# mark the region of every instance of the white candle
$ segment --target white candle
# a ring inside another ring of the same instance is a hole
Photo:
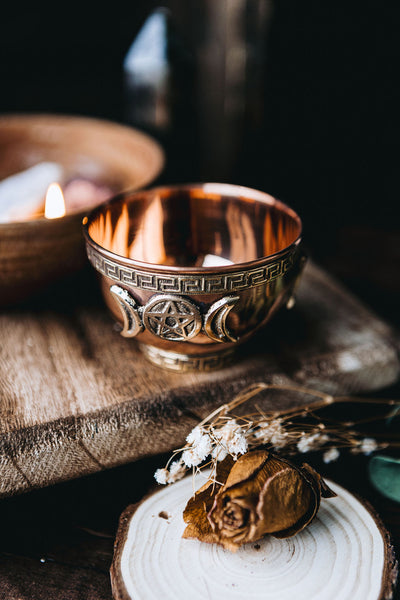
[[[60,181],[63,176],[63,169],[60,164],[49,162],[42,162],[26,170],[8,177],[0,182],[0,222],[24,221],[29,220],[37,216],[43,216],[44,198],[49,185],[55,181]]]

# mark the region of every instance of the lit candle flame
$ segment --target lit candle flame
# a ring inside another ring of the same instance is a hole
[[[65,203],[62,191],[58,183],[53,183],[49,185],[46,195],[45,208],[45,218],[50,219],[59,218],[65,215],[66,212],[65,207]]]

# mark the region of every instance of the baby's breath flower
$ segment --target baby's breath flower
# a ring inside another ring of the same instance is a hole
[[[185,464],[188,468],[196,466],[198,466],[202,461],[201,457],[197,454],[196,448],[191,448],[184,450],[182,454],[182,459]]]
[[[213,429],[214,436],[219,440],[223,441],[227,441],[231,440],[235,433],[241,433],[242,429],[235,419],[228,419],[223,426],[217,429]]]
[[[240,454],[245,454],[248,449],[248,444],[244,433],[235,433],[232,438],[232,439],[227,442],[227,449],[230,454],[235,458]]]
[[[270,442],[272,446],[276,449],[281,449],[285,447],[287,445],[288,441],[288,432],[283,432],[281,433],[276,433],[271,436]]]
[[[160,468],[162,469],[157,469],[155,473],[154,474],[155,480],[156,478],[157,483],[164,485],[168,483],[169,475],[169,471],[165,468]]]
[[[204,433],[204,429],[197,427],[188,435],[187,440],[191,445],[191,447],[185,449],[182,454],[182,459],[187,467],[198,466],[211,453],[213,445],[210,437],[208,433]]]
[[[287,455],[310,452],[322,449],[324,462],[329,463],[339,458],[339,450],[333,444],[349,448],[351,452],[369,455],[380,447],[377,441],[371,437],[364,437],[356,431],[348,428],[355,423],[322,423],[319,415],[315,414],[315,408],[320,409],[334,402],[334,397],[307,389],[303,391],[307,394],[316,396],[319,400],[312,405],[313,411],[309,406],[297,407],[281,412],[274,410],[263,412],[259,410],[235,417],[235,409],[262,391],[269,389],[278,389],[303,390],[292,385],[258,383],[248,388],[230,402],[217,408],[188,434],[185,447],[175,451],[173,457],[181,456],[165,468],[156,470],[155,479],[162,484],[171,483],[183,477],[188,468],[193,468],[194,472],[200,472],[204,465],[210,466],[214,478],[218,463],[229,455],[235,460],[251,449],[265,447],[274,451],[282,450]]]
[[[211,454],[212,458],[216,459],[219,462],[223,460],[227,457],[228,453],[226,447],[221,444],[217,444],[219,445],[216,445]]]
[[[198,466],[208,455],[212,449],[212,445],[209,436],[202,436],[202,438],[197,445],[190,447],[183,451],[182,456],[183,461],[187,467]]]
[[[340,454],[339,450],[337,448],[333,447],[323,453],[323,461],[328,464],[328,463],[333,462],[337,460]]]
[[[378,445],[375,439],[368,437],[362,439],[358,446],[351,451],[354,453],[362,453],[366,455],[367,456],[378,449]]]
[[[371,438],[364,438],[362,441],[361,446],[361,450],[365,455],[369,455],[373,452],[377,450],[378,446],[378,445],[375,439]]]
[[[209,455],[212,450],[213,445],[210,437],[209,434],[205,434],[203,435],[202,435],[197,444],[195,447],[197,454],[201,457],[201,461],[202,461]]]
[[[260,443],[267,444],[271,444],[273,447],[278,449],[286,446],[288,441],[288,434],[282,425],[282,419],[276,419],[260,423],[256,430],[254,431],[253,435],[256,440]]]
[[[175,461],[171,463],[169,470],[169,478],[168,483],[173,483],[177,481],[182,478],[186,473],[186,467],[185,465],[182,461],[178,460],[180,461]]]
[[[184,476],[186,472],[186,468],[184,463],[180,459],[179,461],[175,461],[170,465],[170,469],[165,468],[157,469],[154,475],[156,482],[163,485],[176,482]]]
[[[186,441],[190,444],[198,444],[201,439],[201,438],[205,432],[204,431],[202,427],[198,426],[196,426],[188,435],[186,439]]]
[[[329,440],[329,437],[325,435],[318,432],[311,435],[307,435],[303,433],[300,439],[297,444],[297,448],[301,453],[305,453],[310,451],[319,449],[321,446]]]
[[[214,448],[212,456],[219,461],[223,460],[230,453],[235,459],[240,454],[247,453],[248,445],[245,432],[235,419],[229,419],[222,427],[213,429],[212,432],[217,444],[216,448]]]

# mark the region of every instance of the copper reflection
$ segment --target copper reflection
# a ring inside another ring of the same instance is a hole
[[[271,318],[278,309],[289,301],[304,263],[304,256],[300,248],[301,220],[292,209],[268,195],[258,191],[226,184],[206,184],[178,187],[167,187],[121,195],[92,212],[85,227],[85,233],[89,259],[101,275],[102,289],[106,303],[114,316],[123,325],[126,337],[137,337],[147,356],[157,363],[175,370],[190,370],[188,364],[221,366],[221,352],[228,351],[250,337]],[[140,327],[126,329],[126,322],[138,322]],[[202,266],[207,258],[208,267]]]
[[[157,190],[128,195],[111,204],[92,221],[89,228],[90,238],[100,246],[120,256],[152,265],[166,265],[184,268],[201,267],[203,256],[210,254],[223,257],[236,265],[262,259],[282,251],[294,243],[301,233],[300,220],[292,210],[264,193],[264,202],[256,202],[250,198],[237,198],[231,194],[201,193],[202,188],[162,188]],[[231,186],[223,186],[229,190]]]
[[[160,197],[155,196],[150,202],[144,214],[136,234],[131,244],[128,247],[129,238],[127,234],[125,244],[125,252],[121,255],[137,260],[148,263],[161,264],[165,263],[166,257],[164,248],[163,231],[163,211]]]

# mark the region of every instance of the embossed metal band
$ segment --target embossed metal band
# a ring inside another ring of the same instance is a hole
[[[169,370],[176,371],[181,373],[192,372],[211,371],[223,368],[229,365],[232,361],[235,354],[233,350],[229,350],[224,352],[212,353],[208,355],[198,356],[189,355],[166,351],[160,349],[146,344],[140,344],[141,350],[149,361],[158,366]]]
[[[179,274],[156,274],[131,268],[126,266],[122,267],[115,262],[103,256],[91,246],[87,245],[88,258],[95,269],[111,280],[141,289],[162,293],[172,292],[186,294],[208,294],[239,291],[246,288],[257,286],[270,282],[287,272],[292,266],[294,262],[294,254],[293,249],[276,261],[257,268],[223,274],[195,274],[191,275]]]
[[[239,300],[239,296],[229,296],[220,299],[211,305],[206,314],[202,315],[197,305],[186,297],[169,294],[154,294],[144,306],[139,305],[127,290],[114,283],[110,288],[110,292],[120,308],[123,320],[123,328],[120,334],[124,337],[136,337],[145,328],[151,333],[168,341],[186,341],[198,335],[203,328],[206,335],[215,342],[237,342],[238,338],[229,331],[226,320],[230,312]]]

